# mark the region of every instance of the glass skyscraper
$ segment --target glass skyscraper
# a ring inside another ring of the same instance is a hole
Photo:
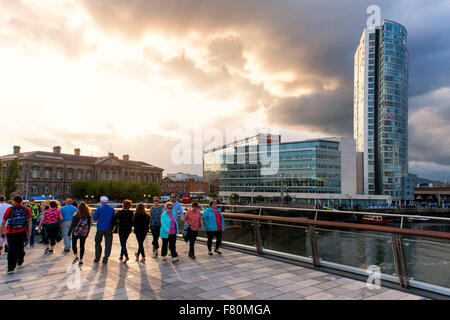
[[[354,137],[357,142],[357,151],[361,160],[359,161],[358,192],[366,194],[379,194],[392,196],[392,200],[400,200],[404,199],[402,182],[408,174],[408,66],[407,31],[402,25],[392,21],[384,20],[381,26],[373,29],[365,29],[355,54],[354,77]]]

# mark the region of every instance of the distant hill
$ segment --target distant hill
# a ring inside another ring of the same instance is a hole
[[[409,175],[412,179],[414,181],[413,185],[416,186],[420,183],[431,183],[436,186],[442,185],[446,184],[444,182],[433,180],[428,179],[419,177],[417,175],[410,173]]]

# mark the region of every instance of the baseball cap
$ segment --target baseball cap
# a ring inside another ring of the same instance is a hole
[[[108,197],[104,196],[103,195],[100,199],[100,202],[105,203],[109,202],[109,201]]]

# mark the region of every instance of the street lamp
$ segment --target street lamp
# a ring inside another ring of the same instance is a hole
[[[282,206],[283,202],[283,198],[284,194],[282,193],[284,193],[283,186],[284,188],[283,181],[284,175],[282,172],[280,175],[280,193],[281,197],[280,202]]]

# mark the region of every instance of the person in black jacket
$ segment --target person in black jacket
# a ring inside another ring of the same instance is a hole
[[[85,243],[90,231],[92,221],[90,208],[86,204],[85,202],[80,202],[76,211],[73,216],[71,225],[68,234],[68,239],[72,238],[72,248],[75,258],[72,263],[74,264],[79,261],[79,266],[83,266],[83,259],[85,248]],[[77,250],[77,245],[78,239],[80,242],[80,257],[78,257]]]
[[[129,260],[128,252],[126,246],[127,240],[132,230],[133,222],[133,212],[130,210],[133,203],[129,200],[123,200],[123,209],[117,212],[116,216],[118,231],[121,247],[121,253],[119,259],[125,263]]]
[[[145,262],[145,254],[144,247],[143,243],[149,231],[150,217],[146,211],[144,204],[139,204],[136,209],[134,217],[134,231],[138,244],[138,251],[135,255],[136,257],[136,261],[139,261],[139,255],[143,256],[142,257],[141,262]]]

